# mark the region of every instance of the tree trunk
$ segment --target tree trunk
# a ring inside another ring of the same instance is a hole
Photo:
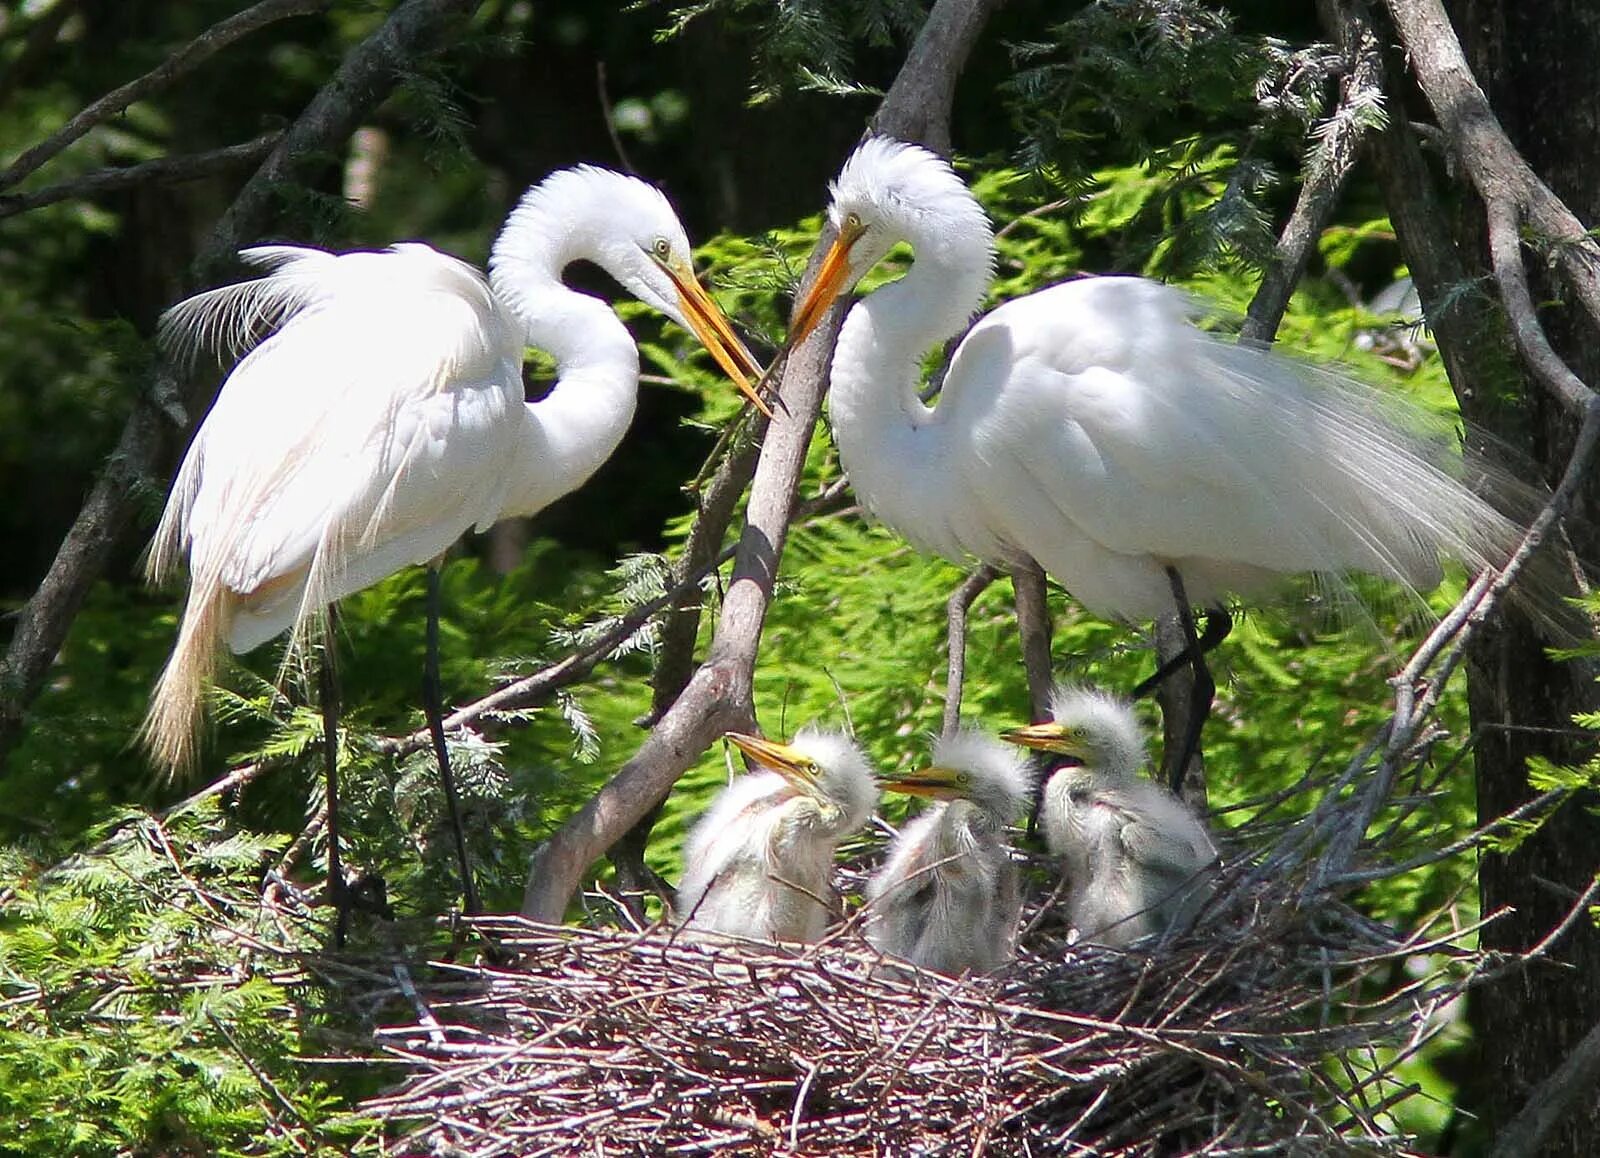
[[[1592,0],[1555,0],[1534,6],[1518,0],[1456,0],[1451,14],[1471,65],[1503,126],[1533,169],[1589,226],[1600,222],[1600,38]],[[1579,762],[1590,745],[1566,733],[1575,712],[1596,710],[1595,687],[1572,666],[1551,662],[1525,619],[1513,613],[1499,629],[1479,637],[1471,656],[1469,699],[1477,735],[1476,774],[1480,820],[1496,818],[1528,799],[1527,760],[1538,755],[1561,762]],[[1497,1133],[1524,1105],[1536,1084],[1561,1065],[1600,1016],[1600,932],[1585,918],[1548,959],[1474,994],[1470,1014],[1480,1053],[1481,1088],[1466,1091],[1489,1133]],[[1573,801],[1511,855],[1484,854],[1479,871],[1483,913],[1509,910],[1483,932],[1484,947],[1516,953],[1533,947],[1558,923],[1600,867],[1600,821]],[[1463,400],[1470,417],[1536,460],[1553,484],[1572,446],[1577,424],[1541,390],[1531,389],[1524,407],[1500,407],[1489,389],[1473,392]],[[1554,346],[1586,384],[1600,386],[1600,336],[1579,310],[1549,307],[1540,315]],[[1537,1152],[1546,1155],[1590,1155],[1600,1132],[1600,1096],[1580,1099]],[[1600,561],[1595,512],[1600,491],[1592,476],[1577,500],[1573,542],[1581,558]],[[1458,230],[1476,273],[1486,272],[1482,206],[1470,197],[1459,206]],[[1527,251],[1536,299],[1552,301],[1558,291]]]

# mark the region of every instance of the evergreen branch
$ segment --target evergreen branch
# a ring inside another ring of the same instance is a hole
[[[202,153],[160,158],[128,167],[104,169],[81,177],[61,182],[24,194],[0,194],[0,219],[69,199],[93,199],[142,185],[172,185],[197,180],[260,161],[276,146],[283,136],[282,132],[271,132],[246,142]]]
[[[163,89],[233,43],[269,25],[288,18],[313,14],[332,6],[330,0],[260,0],[256,5],[221,21],[172,54],[157,68],[90,103],[56,132],[23,153],[0,174],[0,190],[14,186],[100,124],[125,110],[128,106]]]

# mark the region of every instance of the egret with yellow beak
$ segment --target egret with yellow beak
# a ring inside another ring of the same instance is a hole
[[[810,942],[820,939],[834,910],[833,863],[839,841],[868,823],[880,792],[870,764],[858,746],[842,732],[803,728],[789,745],[735,732],[724,737],[755,763],[755,770],[732,781],[693,829],[685,847],[685,866],[677,894],[676,919],[685,928],[765,941]]]
[[[1052,690],[1051,721],[1012,729],[1002,735],[1012,743],[1055,755],[1062,765],[1046,779],[1040,817],[1049,850],[1061,861],[1067,917],[1082,942],[1121,947],[1189,920],[1209,895],[1217,851],[1203,823],[1178,799],[1140,773],[1147,763],[1145,736],[1128,702],[1094,690],[1063,685]]]
[[[1011,958],[1021,906],[1020,879],[1005,832],[1030,798],[1032,778],[1025,756],[987,734],[963,729],[939,739],[934,745],[932,767],[883,781],[885,790],[930,798],[938,803],[904,825],[866,891],[866,938],[881,951],[921,967],[951,975],[989,972]]]

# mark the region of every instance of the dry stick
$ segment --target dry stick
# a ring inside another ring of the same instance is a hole
[[[209,404],[210,395],[182,398],[174,369],[168,365],[159,373],[151,395],[138,400],[110,457],[35,593],[17,613],[15,631],[0,667],[0,757],[20,733],[23,714],[38,692],[88,589],[103,570],[112,549],[134,515],[137,495],[161,469],[170,413],[175,409],[198,410]],[[256,239],[279,210],[281,190],[299,171],[349,136],[373,106],[392,90],[414,59],[434,49],[454,19],[472,11],[476,0],[404,0],[372,35],[351,50],[224,213],[191,268],[191,283],[202,284],[220,276],[242,246]]]
[[[23,194],[0,194],[0,219],[68,199],[93,199],[142,185],[170,185],[201,179],[258,162],[276,146],[283,136],[282,132],[271,132],[246,142],[202,153],[166,157],[123,168],[105,169]]]
[[[965,639],[967,616],[971,606],[982,592],[990,586],[998,576],[998,571],[984,563],[966,577],[947,600],[947,641],[948,657],[947,680],[942,728],[942,735],[949,736],[959,727],[964,685]]]
[[[261,0],[257,4],[214,25],[167,58],[159,67],[103,96],[79,112],[64,127],[26,151],[0,174],[0,190],[16,185],[93,128],[125,110],[130,104],[161,90],[237,40],[284,19],[316,13],[332,6],[330,0]]]
[[[587,867],[634,825],[721,732],[751,725],[753,671],[761,633],[794,504],[794,493],[820,407],[843,306],[836,302],[823,325],[796,349],[783,368],[779,390],[787,406],[771,423],[756,466],[734,570],[708,656],[637,752],[600,791],[535,853],[521,911],[532,918],[558,924]],[[905,138],[948,142],[947,124],[935,136],[925,119],[937,108],[949,109],[955,80],[992,7],[994,0],[937,0],[874,122],[879,131]],[[813,280],[829,235],[825,233],[808,266],[805,284]]]

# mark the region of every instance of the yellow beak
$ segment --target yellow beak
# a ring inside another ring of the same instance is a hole
[[[777,772],[796,787],[808,792],[815,792],[817,784],[814,766],[810,760],[791,746],[748,734],[729,732],[722,737],[761,766]]]
[[[797,307],[791,319],[788,346],[792,347],[799,344],[815,329],[828,309],[846,288],[850,273],[849,255],[852,247],[863,231],[863,226],[844,224],[830,247],[809,292]]]
[[[679,270],[657,259],[677,291],[680,307],[693,332],[720,367],[741,392],[766,416],[771,417],[771,410],[757,392],[754,383],[763,379],[763,369],[734,332],[726,316],[689,270]]]
[[[886,777],[881,784],[885,790],[908,795],[944,800],[953,799],[963,795],[959,784],[960,772],[937,766],[933,766],[903,775]]]
[[[1048,722],[1014,728],[1001,733],[1001,738],[1010,743],[1029,748],[1070,756],[1080,756],[1084,755],[1081,745],[1061,724]]]

